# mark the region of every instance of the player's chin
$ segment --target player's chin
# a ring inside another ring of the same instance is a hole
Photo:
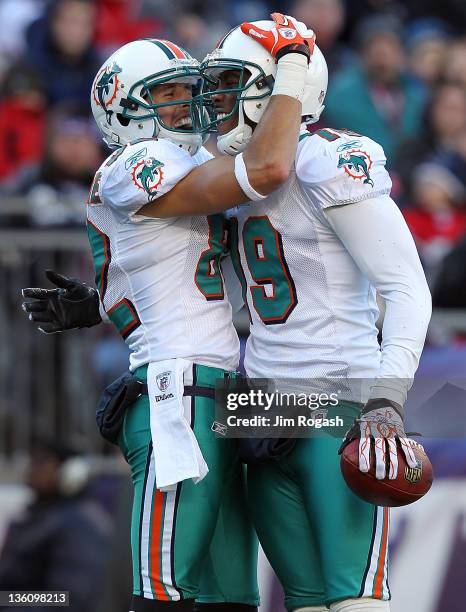
[[[231,117],[223,121],[220,121],[217,125],[217,131],[218,135],[224,135],[231,131],[232,130],[237,127],[238,122],[237,117]]]

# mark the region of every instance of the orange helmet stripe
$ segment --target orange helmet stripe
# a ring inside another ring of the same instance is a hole
[[[175,54],[176,58],[181,59],[187,59],[187,54],[179,47],[173,43],[167,40],[162,40],[161,38],[160,42],[164,44]]]

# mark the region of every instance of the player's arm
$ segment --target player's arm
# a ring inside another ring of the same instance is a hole
[[[422,267],[413,240],[399,209],[389,196],[391,181],[385,167],[386,157],[380,145],[362,136],[325,129],[323,134],[317,134],[303,141],[298,152],[297,174],[305,189],[310,191],[312,203],[326,219],[359,268],[377,290],[386,303],[381,360],[368,401],[346,436],[340,451],[354,438],[359,438],[359,468],[366,473],[373,461],[371,447],[375,450],[376,478],[384,479],[389,464],[389,479],[396,478],[398,467],[397,440],[401,445],[409,467],[416,467],[416,459],[404,428],[403,406],[417,367],[424,343],[431,312],[431,298]]]
[[[255,191],[265,196],[273,192],[287,180],[292,165],[290,151],[296,148],[299,130],[300,102],[286,96],[274,96],[271,101],[243,156],[249,183]],[[201,214],[210,214],[222,211],[251,199],[242,189],[235,174],[235,158],[223,156],[214,159],[194,169],[169,192],[152,203],[146,205],[139,211],[141,215],[159,218]],[[258,140],[260,145],[268,143],[270,157],[254,153],[257,149],[253,140]],[[274,154],[282,150],[283,158]],[[286,117],[282,124],[279,117]],[[259,125],[264,128],[259,132]]]
[[[347,434],[340,450],[354,438],[359,438],[359,469],[364,472],[369,471],[371,464],[371,438],[374,442],[376,477],[383,480],[386,476],[387,456],[389,468],[388,478],[395,479],[398,471],[397,439],[400,444],[409,467],[416,467],[417,461],[410,442],[405,431],[403,406],[419,362],[431,314],[431,297],[413,239],[397,206],[388,195],[382,195],[358,203],[326,209],[327,217],[336,233],[358,266],[376,288],[386,303],[386,309],[382,332],[383,339],[380,369],[368,401],[363,408],[361,414]]]
[[[277,33],[280,29],[279,18],[275,17],[277,23],[275,37],[271,42],[267,35],[254,39],[263,44],[277,61],[277,74],[271,98],[263,117],[254,131],[251,141],[243,155],[216,158],[194,169],[168,193],[140,209],[140,214],[159,218],[218,212],[252,199],[260,199],[273,192],[287,180],[294,161],[301,122],[301,103],[309,60],[313,50],[314,39],[304,39],[297,31],[292,44]],[[249,24],[243,24],[243,31],[253,37],[258,32]],[[287,28],[295,28],[293,21],[287,21]],[[256,197],[250,197],[255,192]]]
[[[423,347],[431,314],[431,296],[412,236],[398,207],[387,194],[358,203],[326,209],[326,215],[336,233],[358,266],[376,288],[386,304],[386,309],[382,332],[382,357],[377,383],[372,392],[372,398],[388,398],[402,406],[415,374]]]
[[[412,236],[398,207],[390,197],[391,181],[385,166],[386,160],[382,147],[367,137],[326,130],[323,137],[317,134],[303,140],[298,151],[297,175],[306,193],[309,192],[311,202],[327,220],[358,266],[386,302],[386,309],[383,331],[382,358],[379,375],[375,398],[385,397],[403,405],[419,362],[431,313],[431,297]],[[386,385],[395,386],[392,395]],[[329,133],[333,138],[328,141]],[[395,391],[401,385],[400,392]]]

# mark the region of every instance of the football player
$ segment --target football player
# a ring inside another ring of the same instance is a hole
[[[293,20],[275,13],[267,31],[274,41],[267,52],[275,74],[271,103],[243,157],[213,159],[202,146],[205,112],[195,89],[200,81],[199,63],[170,41],[152,39],[132,42],[119,49],[106,61],[93,82],[91,97],[92,112],[106,143],[116,150],[97,170],[88,201],[87,226],[100,304],[131,350],[130,370],[141,384],[142,394],[127,411],[117,441],[131,469],[134,491],[134,501],[131,531],[134,589],[133,612],[171,609],[192,610],[196,597],[208,610],[256,610],[257,600],[255,543],[242,495],[242,473],[234,440],[217,440],[210,428],[214,419],[213,387],[217,378],[234,377],[239,357],[239,345],[219,264],[225,250],[226,236],[224,217],[211,214],[256,197],[264,197],[286,182],[294,162],[306,76],[314,47],[313,32],[298,33]],[[38,318],[36,303],[25,307]],[[242,24],[246,32],[255,35],[251,24]],[[29,290],[24,295],[36,298],[39,293]],[[128,393],[122,386],[117,394]]]
[[[321,114],[328,81],[318,70],[313,76],[313,61],[308,74],[315,96],[303,104],[303,122],[293,171],[286,184],[263,200],[237,207],[231,222],[231,254],[252,323],[245,353],[245,367],[249,378],[294,379],[295,391],[314,390],[325,380],[325,389],[341,390],[338,412],[356,419],[343,444],[360,437],[360,471],[369,471],[373,440],[377,479],[397,477],[397,439],[411,468],[417,464],[403,425],[403,407],[419,361],[431,313],[430,294],[411,234],[390,194],[391,184],[382,147],[367,137],[344,130],[328,128],[311,133],[308,128]],[[248,493],[260,542],[284,588],[287,609],[302,612],[345,612],[388,611],[390,594],[387,580],[389,509],[372,506],[353,495],[342,479],[338,455],[341,439],[325,436],[297,439],[292,450],[281,460],[250,464],[248,468]],[[258,43],[236,27],[202,63],[203,74],[212,84],[211,101],[217,113],[212,122],[217,128],[219,150],[237,156],[247,144],[266,104],[258,109],[257,100],[261,93],[256,84],[271,78],[267,63],[251,56]],[[386,301],[382,347],[378,343],[376,291]],[[293,380],[285,381],[285,390],[292,390]]]
[[[293,174],[281,188],[259,203],[238,208],[232,221],[232,255],[253,324],[246,350],[246,368],[249,376],[308,380],[329,378],[374,380],[364,405],[353,401],[341,402],[349,413],[359,417],[347,438],[360,437],[362,471],[369,470],[368,442],[374,437],[377,477],[384,477],[389,455],[389,478],[397,474],[395,437],[403,444],[409,465],[414,461],[404,432],[402,407],[419,360],[430,315],[430,296],[412,238],[395,203],[389,197],[391,185],[382,148],[368,138],[342,130],[326,129],[311,135],[307,127],[321,114],[327,85],[326,74],[311,62],[308,85],[315,88],[303,105],[303,121]],[[388,610],[388,510],[367,504],[350,493],[341,476],[337,452],[341,439],[298,439],[291,452],[280,461],[249,466],[249,494],[261,543],[285,590],[288,610],[348,612]],[[211,125],[217,125],[220,151],[232,155],[240,154],[254,132],[271,92],[262,86],[272,78],[257,41],[267,39],[266,30],[253,41],[235,28],[203,64],[203,73],[213,83],[212,92],[207,96],[217,111]],[[375,290],[386,300],[382,347],[377,342]]]

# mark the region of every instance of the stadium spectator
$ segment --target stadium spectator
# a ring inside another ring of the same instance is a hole
[[[0,556],[0,590],[70,591],[70,612],[88,612],[93,608],[92,603],[99,589],[109,550],[111,525],[110,516],[88,493],[85,486],[69,495],[64,493],[64,482],[71,483],[66,478],[66,462],[70,460],[72,451],[58,443],[43,439],[34,444],[30,459],[28,482],[34,493],[34,499],[21,515],[10,524]],[[35,607],[34,610],[45,610],[49,607]],[[74,485],[79,486],[75,478]]]
[[[68,109],[56,110],[48,122],[43,162],[37,178],[28,194],[31,216],[36,225],[58,225],[78,223],[83,225],[85,218],[85,203],[95,170],[103,160],[103,154],[93,121],[88,118],[86,114],[79,114],[76,110]]]
[[[163,22],[159,16],[165,14],[159,10],[158,15],[154,10],[150,11],[150,5],[144,10],[147,1],[141,0],[133,0],[129,2],[125,0],[97,0],[97,17],[95,37],[96,45],[103,56],[107,56],[119,47],[126,43],[136,39],[152,37],[163,37]]]
[[[0,193],[18,193],[30,182],[41,160],[46,119],[46,102],[42,80],[34,70],[23,64],[14,64],[3,82],[3,98],[0,102]]]
[[[433,144],[444,148],[454,148],[458,136],[458,132],[466,127],[466,90],[462,87],[453,83],[447,83],[440,88],[436,98],[432,107],[432,123],[436,133],[436,142]]]
[[[313,29],[316,34],[319,47],[322,51],[326,59],[330,74],[333,75],[342,68],[348,66],[356,61],[355,54],[347,47],[338,42],[338,38],[343,28],[345,20],[345,8],[342,0],[296,0],[290,10],[290,14],[306,24]]]
[[[121,474],[107,476],[106,480],[110,481],[111,491],[105,491],[105,503],[111,497],[113,502],[111,510],[114,520],[114,536],[111,540],[109,552],[109,560],[102,581],[100,593],[101,597],[99,604],[96,608],[96,612],[128,612],[130,608],[130,594],[132,590],[132,568],[130,530],[133,494],[131,481],[129,475],[127,466],[121,454],[115,454],[114,458],[121,467]],[[111,452],[118,451],[117,447],[113,446]]]
[[[422,164],[415,169],[413,180],[413,204],[403,210],[404,216],[416,242],[421,260],[423,264],[428,280],[433,284],[439,265],[443,259],[466,233],[466,191],[465,186],[447,166],[433,162]]]
[[[24,51],[25,44],[24,35],[24,31],[31,22],[39,17],[43,9],[44,0],[3,0],[0,3],[0,22],[1,26],[0,39],[0,77],[8,68]]]
[[[173,23],[171,37],[175,40],[194,57],[201,59],[215,47],[224,34],[225,28],[222,22],[207,25],[206,21],[199,16],[193,13],[184,13],[177,16]]]
[[[451,45],[446,59],[445,66],[444,77],[447,81],[461,85],[466,88],[466,38],[462,38]]]
[[[389,17],[377,15],[366,20],[361,26],[358,33],[358,41],[361,54],[361,65],[348,68],[336,76],[326,98],[325,123],[340,128],[347,127],[354,131],[371,137],[383,146],[388,160],[392,159],[404,138],[417,135],[421,126],[422,113],[424,106],[424,95],[422,89],[406,73],[406,59],[402,41],[402,31],[398,21]]]
[[[47,87],[46,91],[49,103],[74,102],[89,106],[89,93],[92,81],[101,63],[100,58],[93,45],[96,11],[94,3],[89,0],[55,0],[42,17],[30,26],[27,33],[27,49],[25,60],[41,74]]]
[[[240,23],[243,21],[252,21],[256,20],[267,19],[269,14],[274,10],[278,10],[275,4],[267,0],[234,0],[236,1],[224,3],[228,21],[233,25]],[[190,3],[195,6],[200,4],[199,0],[197,1],[189,0]],[[205,17],[208,18],[208,13],[205,13]],[[212,0],[208,3],[212,4]],[[217,2],[216,4],[221,4]],[[286,3],[288,8],[288,3]]]
[[[442,262],[436,278],[432,292],[433,306],[437,308],[466,308],[466,235],[462,239],[444,259]]]
[[[406,191],[408,190],[412,173],[416,166],[434,155],[441,156],[461,148],[462,136],[466,131],[466,90],[460,85],[447,83],[440,86],[434,93],[425,114],[424,127],[401,145],[394,164]],[[466,142],[462,148],[466,148]]]
[[[457,137],[455,141],[455,150],[458,158],[461,164],[461,168],[456,171],[458,175],[466,183],[466,128],[466,124],[463,129],[459,130]]]
[[[414,21],[408,28],[408,36],[407,43],[409,55],[409,67],[412,74],[418,77],[427,87],[434,86],[440,81],[444,69],[446,58],[450,43],[449,26],[440,20],[429,18],[425,18]]]
[[[410,0],[404,4],[409,7],[409,16],[412,18],[421,17],[427,15],[434,16],[449,22],[453,25],[456,31],[460,32],[464,32],[466,25],[466,3],[462,0],[443,0],[440,2],[437,0]],[[386,0],[373,0],[383,2]]]

